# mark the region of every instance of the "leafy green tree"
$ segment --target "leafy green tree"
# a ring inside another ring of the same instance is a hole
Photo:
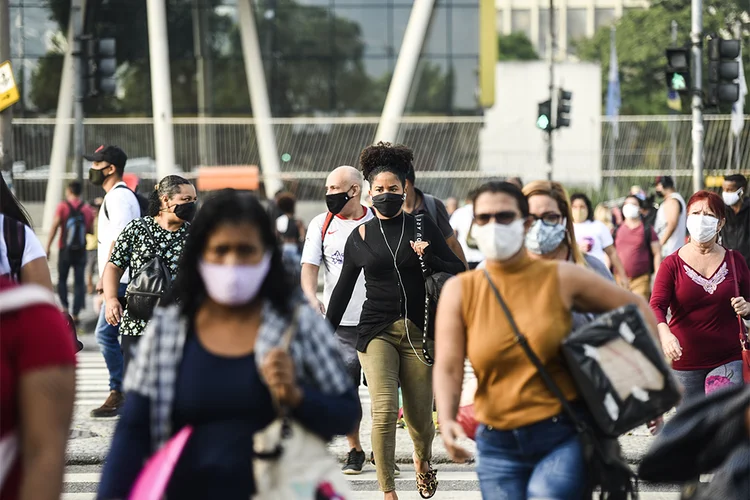
[[[682,46],[689,43],[690,13],[690,2],[685,0],[662,0],[656,2],[647,10],[628,10],[616,24],[616,40],[622,99],[621,114],[666,114],[670,111],[667,107],[665,73],[666,62],[664,49],[673,45]],[[601,62],[602,68],[603,91],[602,102],[606,102],[607,83],[610,60],[610,27],[603,27],[591,39],[578,41],[575,47],[580,60]],[[719,32],[738,16],[747,0],[724,1],[720,0],[709,0],[704,17],[705,33]],[[671,23],[674,19],[679,25],[677,44],[671,42]],[[744,50],[745,69],[750,71],[750,50]],[[689,112],[689,101],[684,98],[683,111]],[[750,105],[750,99],[745,103]]]
[[[498,61],[538,60],[539,56],[526,34],[522,32],[517,32],[509,35],[499,35],[498,40]]]

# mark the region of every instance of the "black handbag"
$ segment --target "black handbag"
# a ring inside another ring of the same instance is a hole
[[[151,319],[154,310],[161,299],[170,291],[172,283],[171,271],[160,255],[154,254],[147,258],[145,263],[131,278],[126,290],[127,313],[133,318],[147,321]],[[154,242],[154,247],[157,247],[154,236],[147,223],[141,220],[142,225]],[[184,236],[174,238],[171,242],[163,251],[167,251],[178,242],[183,240]]]
[[[676,382],[663,356],[662,351],[650,335],[647,324],[636,305],[630,304],[602,315],[570,334],[562,344],[562,352],[580,395],[586,403],[599,429],[609,437],[617,437],[664,414],[679,402],[681,395]]]
[[[425,312],[423,334],[423,355],[428,363],[433,364],[432,357],[426,347],[428,339],[434,340],[434,333],[435,327],[434,323],[440,295],[444,285],[453,275],[446,272],[435,272],[427,266],[422,256],[419,256],[420,265],[425,284]],[[424,214],[415,215],[415,225],[416,229],[415,242],[423,241],[423,226]]]
[[[548,389],[560,402],[564,412],[574,425],[582,446],[583,455],[588,471],[587,497],[593,498],[596,490],[599,489],[599,500],[636,500],[638,496],[638,478],[623,458],[618,439],[605,436],[592,427],[578,415],[535,353],[529,345],[527,339],[519,330],[509,309],[487,271],[483,272],[512,329],[517,341],[531,362],[535,366]]]

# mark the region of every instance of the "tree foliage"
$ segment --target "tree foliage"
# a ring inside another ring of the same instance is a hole
[[[329,9],[292,0],[275,0],[274,16],[256,15],[259,39],[263,55],[273,116],[289,116],[321,112],[337,114],[355,110],[364,113],[381,111],[390,80],[390,74],[374,79],[366,71],[364,60],[365,45],[360,24],[346,18],[334,16]],[[251,111],[239,26],[227,10],[215,8],[222,0],[170,0],[167,4],[167,17],[173,109],[175,115],[195,115],[198,111],[198,78],[194,44],[193,15],[195,6],[205,10],[209,35],[207,51],[211,60],[211,107],[214,115],[249,115]],[[116,38],[120,91],[116,98],[98,98],[87,101],[87,114],[151,115],[151,85],[148,46],[147,15],[145,1],[123,0],[89,0],[88,32],[100,37]],[[426,62],[419,90],[414,100],[413,111],[445,111],[450,109],[454,91],[454,74]],[[59,89],[63,51],[54,51],[43,57],[32,79],[32,99],[39,112],[47,113],[55,109]],[[71,0],[46,0],[52,18],[64,32],[69,19]]]
[[[621,114],[669,114],[666,97],[667,91],[665,76],[666,60],[664,50],[671,46],[687,46],[690,41],[691,12],[689,0],[658,0],[647,10],[628,10],[616,23],[616,43],[622,99]],[[600,62],[602,66],[603,92],[602,103],[606,102],[607,83],[610,61],[610,27],[599,28],[593,38],[576,42],[577,55],[581,60]],[[707,0],[707,6],[704,16],[704,33],[723,33],[736,18],[748,0]],[[671,24],[674,19],[678,25],[678,38],[674,45],[671,40]],[[750,76],[750,48],[746,47],[744,53],[746,75]],[[690,108],[688,98],[683,99],[683,112],[689,112]],[[745,105],[750,105],[748,98]]]
[[[522,32],[518,32],[507,35],[498,35],[498,61],[519,61],[538,60],[539,56],[526,34]]]

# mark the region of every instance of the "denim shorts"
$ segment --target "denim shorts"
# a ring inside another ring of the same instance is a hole
[[[477,471],[483,500],[581,500],[587,488],[587,471],[580,442],[574,426],[566,415],[558,416],[512,430],[498,430],[481,424],[476,434],[477,452]]]

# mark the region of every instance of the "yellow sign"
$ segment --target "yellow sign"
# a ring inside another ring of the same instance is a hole
[[[17,102],[20,98],[19,92],[14,79],[10,61],[4,61],[0,66],[0,112]]]

